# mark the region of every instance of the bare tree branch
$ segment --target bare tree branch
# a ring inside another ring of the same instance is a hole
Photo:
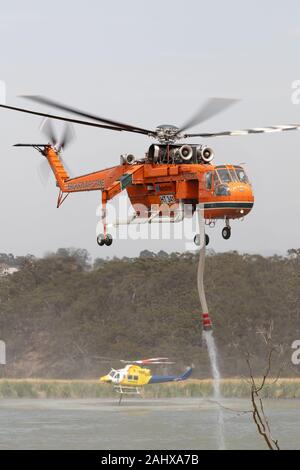
[[[262,437],[270,450],[280,450],[280,448],[277,440],[272,437],[270,426],[264,410],[263,400],[260,394],[264,388],[271,372],[273,354],[277,351],[277,348],[273,345],[272,340],[273,322],[271,320],[268,332],[258,331],[259,334],[261,334],[264,341],[268,347],[267,362],[265,371],[259,384],[256,383],[253,372],[249,351],[246,351],[246,360],[249,370],[251,390],[252,416],[257,428],[258,432]],[[281,371],[283,367],[283,364],[279,370],[276,377],[272,382],[273,384],[277,382]]]

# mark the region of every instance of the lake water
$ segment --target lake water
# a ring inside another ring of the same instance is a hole
[[[10,400],[4,399],[0,400],[0,449],[147,449],[217,449],[217,417],[216,404],[206,399],[192,398],[154,399],[126,398],[120,407],[116,399],[48,400],[38,400],[22,399]],[[258,436],[251,414],[243,412],[250,409],[249,400],[233,399],[222,400],[224,408],[226,449],[266,449],[263,439]],[[267,400],[264,404],[273,435],[278,440],[282,449],[300,449],[300,400]]]

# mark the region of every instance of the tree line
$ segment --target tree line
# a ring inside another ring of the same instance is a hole
[[[96,378],[112,366],[120,367],[119,359],[134,359],[165,355],[177,363],[167,369],[156,368],[157,372],[180,372],[186,365],[195,365],[194,377],[210,377],[210,372],[205,344],[202,340],[201,314],[196,281],[198,253],[155,253],[145,250],[136,258],[92,259],[85,249],[62,248],[39,259],[31,255],[22,257],[0,254],[0,262],[18,268],[18,272],[0,277],[0,338],[6,342],[7,364],[1,375],[11,377],[88,378]],[[283,377],[299,375],[300,367],[291,364],[292,342],[299,338],[300,312],[300,250],[292,249],[284,256],[266,257],[235,252],[219,253],[208,251],[205,272],[205,287],[219,353],[222,375],[229,378],[248,374],[245,356],[250,354],[255,374],[260,374],[265,364],[265,340],[272,330],[272,339],[279,352],[274,360],[274,375],[281,366]]]

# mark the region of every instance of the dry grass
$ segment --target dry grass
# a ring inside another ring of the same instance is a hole
[[[112,387],[105,384],[101,384],[95,380],[61,380],[27,379],[0,379],[0,398],[100,398],[111,397],[115,395]],[[150,398],[181,397],[208,397],[212,395],[212,380],[208,379],[204,380],[198,380],[194,379],[183,382],[151,385],[145,387],[144,392],[145,397]],[[264,397],[269,398],[300,398],[300,378],[289,378],[285,379],[279,379],[275,384],[273,379],[268,380],[264,389]],[[225,397],[233,397],[240,398],[249,397],[250,393],[250,386],[244,379],[238,378],[231,379],[221,379],[221,385],[222,395]]]

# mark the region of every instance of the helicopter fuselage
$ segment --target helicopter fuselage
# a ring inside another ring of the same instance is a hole
[[[125,190],[135,211],[134,223],[157,222],[179,222],[186,216],[185,208],[189,207],[189,213],[193,214],[198,204],[203,204],[204,217],[210,224],[219,219],[225,220],[225,226],[222,232],[223,238],[228,239],[230,235],[230,219],[237,219],[245,217],[252,209],[254,202],[254,197],[251,185],[244,169],[241,165],[215,165],[211,163],[213,152],[211,148],[198,146],[173,146],[170,152],[167,146],[160,146],[166,150],[157,156],[149,151],[144,159],[138,160],[130,154],[121,157],[121,163],[113,167],[76,177],[71,179],[62,164],[59,154],[50,144],[38,149],[47,159],[54,173],[59,190],[58,208],[68,194],[76,192],[100,190],[102,194],[104,237],[106,237],[106,203]],[[103,239],[102,234],[98,242],[101,247]],[[166,158],[172,161],[165,162]]]
[[[158,207],[162,214],[167,211],[173,210],[176,204],[182,203],[193,208],[198,204],[203,203],[204,207],[204,215],[206,219],[235,219],[245,217],[251,210],[254,203],[254,197],[252,188],[245,171],[241,165],[213,165],[211,161],[213,157],[213,151],[207,146],[195,145],[151,145],[144,159],[138,160],[131,154],[122,155],[120,165],[100,171],[74,178],[64,180],[60,187],[63,192],[71,192],[95,190],[100,189],[102,193],[102,202],[106,203],[122,191],[126,190],[132,205],[144,217],[154,206]],[[46,155],[51,165],[51,149]]]
[[[154,206],[161,206],[162,213],[180,202],[188,204],[193,208],[201,202],[204,206],[204,215],[206,219],[233,219],[242,218],[250,212],[254,203],[254,197],[252,189],[245,172],[241,166],[229,165],[216,166],[209,164],[158,164],[144,163],[126,182],[126,189],[131,202],[135,209],[139,206],[149,209]]]

